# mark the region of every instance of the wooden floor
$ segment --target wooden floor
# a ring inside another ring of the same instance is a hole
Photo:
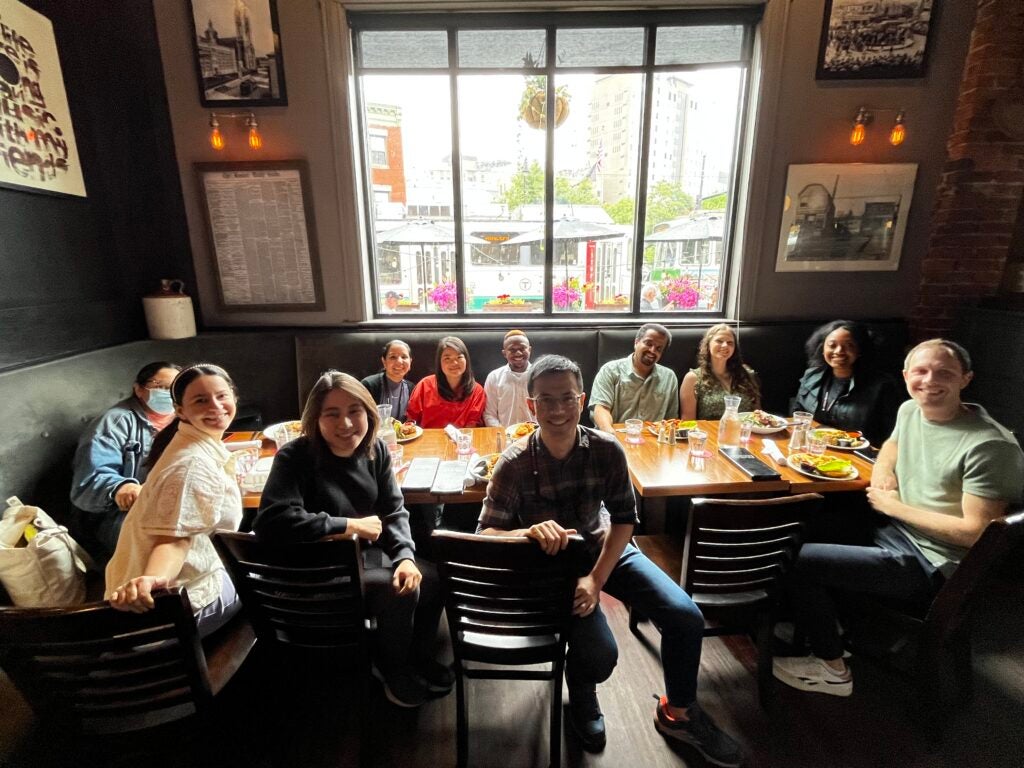
[[[965,768],[1024,766],[1024,610],[1017,590],[1006,595],[986,612],[989,625],[978,634],[975,697],[952,717],[942,743],[931,743],[911,721],[912,699],[904,679],[867,660],[852,658],[856,689],[849,699],[801,693],[776,684],[774,704],[767,710],[760,709],[751,672],[752,652],[746,641],[705,640],[699,694],[706,709],[748,749],[748,766]],[[219,701],[219,720],[205,733],[194,727],[149,735],[139,744],[71,744],[58,733],[37,726],[23,701],[0,673],[0,768],[103,765],[166,768],[209,765],[217,766],[330,768],[357,765],[359,746],[353,714],[357,703],[347,682],[315,668],[306,682],[273,668],[254,656]],[[605,595],[602,601],[620,646],[620,662],[611,680],[598,689],[608,728],[608,746],[600,756],[582,753],[570,733],[563,739],[563,766],[705,766],[696,752],[668,745],[653,727],[654,695],[664,692],[655,630],[644,625],[644,643],[629,633],[625,608]],[[470,765],[509,768],[547,765],[547,686],[538,682],[470,681]],[[410,712],[387,705],[375,687],[364,731],[375,739],[375,765],[432,768],[455,765],[455,694]]]

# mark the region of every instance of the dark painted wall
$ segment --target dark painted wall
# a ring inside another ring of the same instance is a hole
[[[146,337],[140,296],[155,291],[160,277],[180,277],[195,284],[151,3],[134,0],[104,0],[104,13],[96,13],[94,4],[56,0],[25,0],[26,4],[48,17],[53,24],[88,197],[55,196],[0,187],[0,370]]]

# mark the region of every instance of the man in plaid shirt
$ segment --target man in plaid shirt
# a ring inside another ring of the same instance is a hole
[[[552,556],[567,546],[567,537],[577,532],[584,538],[593,568],[578,580],[574,603],[575,621],[568,641],[566,675],[570,699],[570,722],[587,751],[602,751],[606,741],[604,721],[596,694],[596,684],[609,679],[617,661],[617,646],[599,603],[601,590],[636,607],[662,627],[662,656],[667,694],[661,698],[653,721],[663,735],[694,746],[708,761],[721,766],[739,766],[743,758],[739,746],[712,721],[695,700],[704,624],[702,614],[686,593],[629,542],[638,519],[625,454],[615,436],[578,425],[585,399],[579,366],[562,356],[544,356],[532,366],[528,380],[528,404],[540,428],[509,446],[495,467],[479,521],[480,534],[527,536]]]

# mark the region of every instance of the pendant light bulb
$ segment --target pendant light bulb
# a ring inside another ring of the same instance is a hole
[[[261,149],[263,142],[262,137],[258,130],[258,124],[254,114],[251,113],[245,123],[249,127],[248,140],[250,148],[255,151]]]
[[[211,131],[209,139],[211,147],[217,151],[223,150],[225,143],[224,138],[219,129],[219,122],[215,114],[211,113],[210,122]]]
[[[864,108],[862,106],[858,111],[853,127],[850,134],[850,144],[853,146],[858,146],[862,144],[866,137],[866,124],[868,116]]]
[[[906,137],[906,130],[904,120],[904,113],[902,110],[897,113],[894,124],[890,132],[889,139],[891,145],[898,146],[902,144]]]

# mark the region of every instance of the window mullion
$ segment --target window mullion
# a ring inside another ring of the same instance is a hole
[[[465,278],[464,257],[463,215],[462,196],[461,147],[459,121],[458,82],[458,31],[451,27],[448,31],[448,48],[451,125],[451,149],[453,210],[454,252],[456,292],[456,315],[463,316],[466,310],[465,294],[467,286]]]
[[[544,271],[544,315],[553,315],[554,258],[555,254],[553,235],[554,189],[554,171],[555,87],[554,76],[557,51],[556,42],[556,27],[550,25],[546,31],[546,39],[545,68],[546,72],[545,113],[545,141],[544,218],[545,233],[544,246],[545,250]]]
[[[633,301],[634,311],[638,311],[640,306],[640,295],[643,272],[644,241],[646,232],[646,210],[648,187],[648,168],[655,74],[653,70],[653,65],[656,42],[656,27],[650,24],[646,29],[645,44],[644,89],[641,123],[640,153],[637,180],[634,228]]]

